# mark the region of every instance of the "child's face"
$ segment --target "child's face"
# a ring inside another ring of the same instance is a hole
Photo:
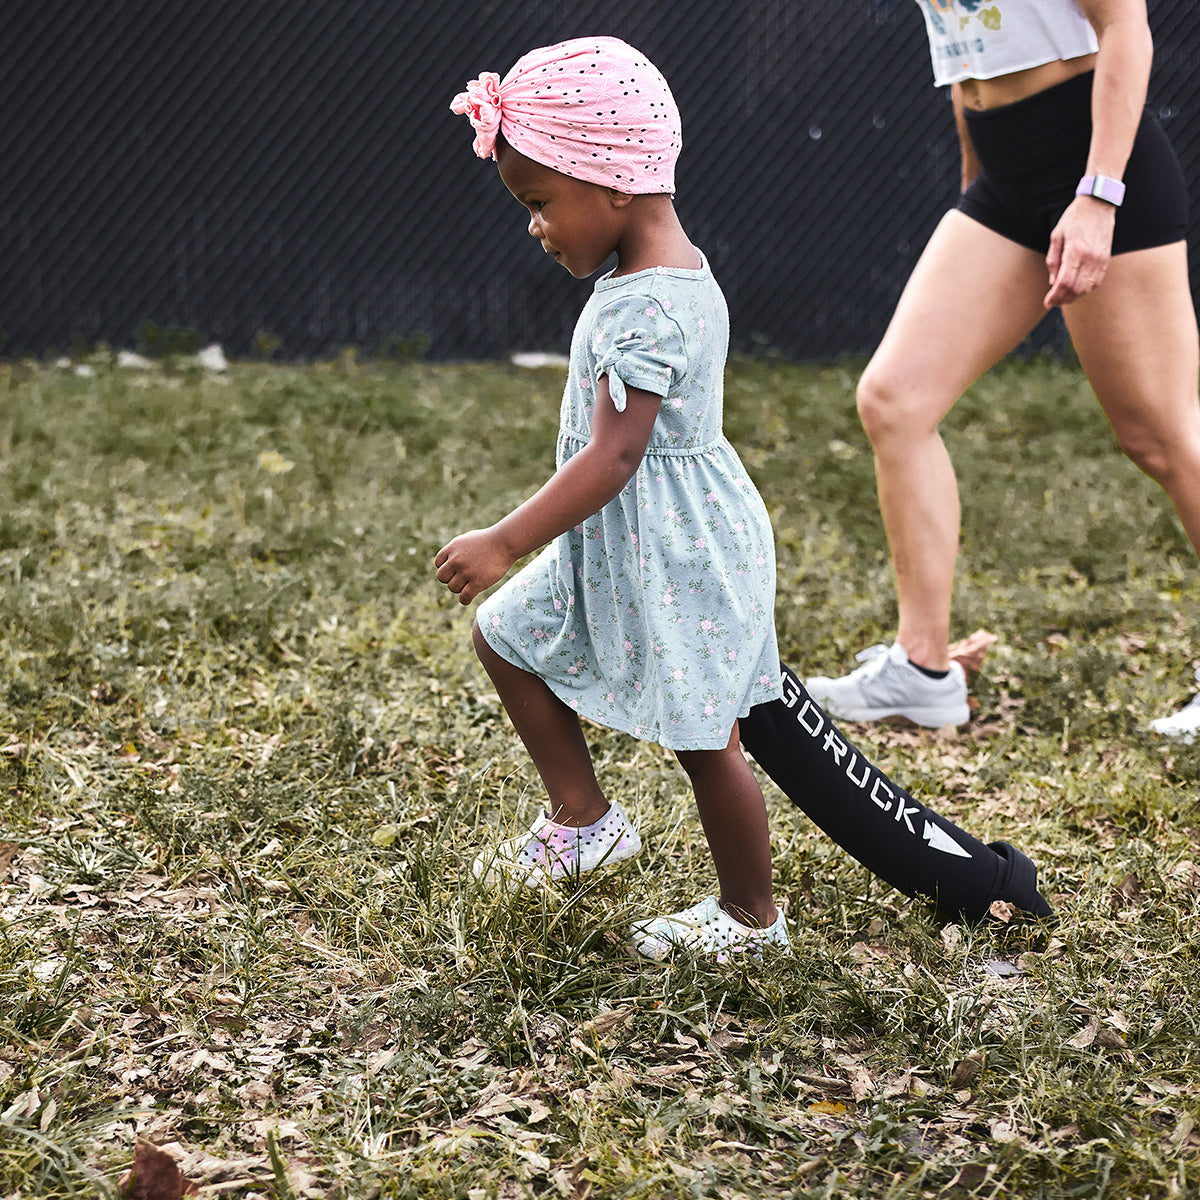
[[[545,251],[577,278],[584,278],[594,273],[619,246],[624,230],[631,196],[597,185],[576,180],[533,161],[507,145],[497,145],[500,177],[505,185],[530,213],[529,234],[539,239]]]

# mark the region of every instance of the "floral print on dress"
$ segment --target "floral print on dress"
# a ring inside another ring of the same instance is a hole
[[[602,377],[615,408],[624,410],[629,386],[663,398],[646,453],[626,488],[603,509],[560,537],[480,606],[478,623],[488,643],[506,660],[539,676],[581,716],[676,750],[724,748],[735,721],[753,706],[781,696],[774,619],[775,559],[767,509],[722,431],[724,370],[729,322],[724,299],[705,262],[699,270],[664,268],[598,281],[575,329],[556,448],[559,467],[587,444]]]

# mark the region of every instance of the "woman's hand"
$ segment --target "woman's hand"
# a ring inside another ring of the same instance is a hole
[[[460,603],[466,605],[504,576],[516,560],[493,528],[470,531],[456,537],[439,551],[435,559],[438,580],[459,597]]]
[[[1051,235],[1050,248],[1046,258],[1050,286],[1043,302],[1047,309],[1072,302],[1094,290],[1103,281],[1110,259],[1116,208],[1106,202],[1089,196],[1078,196],[1069,205]]]

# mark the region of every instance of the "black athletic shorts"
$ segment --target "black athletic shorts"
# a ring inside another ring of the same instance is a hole
[[[1010,105],[982,111],[965,109],[968,132],[982,169],[956,205],[963,213],[1012,241],[1043,253],[1049,250],[1050,235],[1074,195],[1075,188],[1086,169],[1091,132],[1092,72],[1088,72]],[[1174,243],[1185,238],[1188,210],[1186,186],[1178,160],[1158,120],[1147,110],[1142,117],[1125,173],[1126,194],[1116,216],[1112,251],[1116,254]]]

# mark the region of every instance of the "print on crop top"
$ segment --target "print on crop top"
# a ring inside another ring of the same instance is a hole
[[[924,16],[931,50],[936,85],[941,86],[969,78],[987,79],[1036,66],[1058,59],[1069,59],[1096,52],[1098,45],[1095,32],[1075,0],[917,0]]]

